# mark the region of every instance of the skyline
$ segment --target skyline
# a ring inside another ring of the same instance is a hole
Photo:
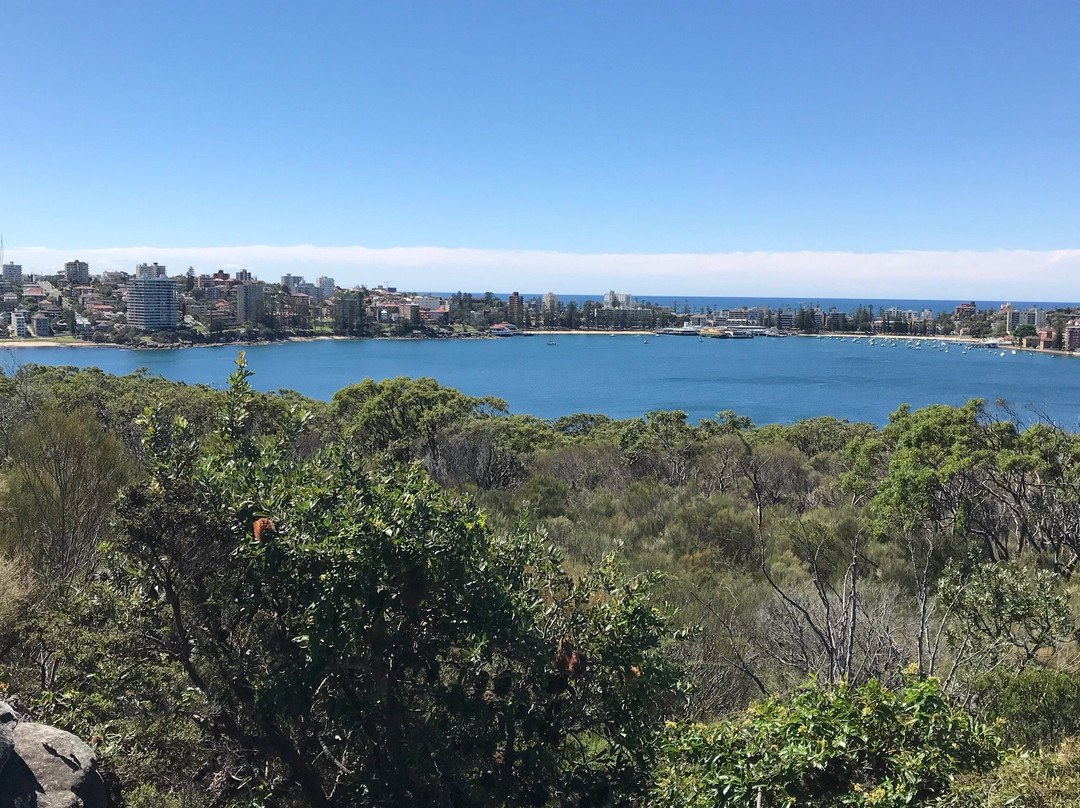
[[[340,286],[385,284],[412,291],[434,292],[467,291],[592,294],[609,290],[628,291],[640,298],[676,295],[683,296],[902,299],[1013,300],[1080,303],[1074,278],[1080,276],[1080,249],[1051,251],[902,251],[873,254],[800,252],[697,255],[587,255],[541,251],[479,250],[432,248],[396,248],[381,250],[361,247],[265,246],[198,248],[135,247],[70,250],[36,247],[6,248],[5,260],[19,263],[27,274],[57,274],[67,260],[87,260],[94,275],[111,269],[131,272],[139,262],[163,263],[174,276],[192,266],[200,273],[248,269],[263,280],[275,281],[281,275],[332,276]],[[977,278],[968,270],[977,265]]]
[[[655,293],[728,294],[711,281],[756,282],[736,294],[880,293],[919,297],[954,295],[1075,297],[1066,272],[1075,271],[1080,198],[1079,108],[1080,57],[1070,38],[1080,23],[1080,7],[1070,3],[709,4],[592,3],[578,7],[472,1],[464,3],[274,5],[187,3],[23,4],[9,10],[2,85],[5,123],[0,129],[0,226],[11,258],[33,267],[39,246],[68,257],[113,261],[148,243],[135,260],[163,261],[179,249],[206,257],[202,270],[262,260],[289,272],[288,259],[327,261],[346,277],[354,256],[358,272],[411,272],[390,282],[441,289],[469,270],[479,286],[589,290],[611,286],[615,255]],[[1019,284],[1025,274],[1043,289],[1029,294]]]

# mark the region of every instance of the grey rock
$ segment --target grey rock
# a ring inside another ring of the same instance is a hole
[[[97,759],[92,749],[73,734],[45,725],[27,722],[20,722],[14,725],[14,741],[12,753],[0,772],[0,808],[107,808],[106,789],[97,768]]]
[[[0,701],[0,770],[1,772],[14,751],[14,729],[19,720],[17,712],[6,702]]]
[[[11,725],[0,723],[0,771],[2,771],[8,760],[12,756],[14,745],[14,736]]]
[[[20,717],[17,711],[7,701],[0,701],[0,724],[16,724],[20,721]]]

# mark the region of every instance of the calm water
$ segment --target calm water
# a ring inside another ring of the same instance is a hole
[[[833,338],[803,338],[701,341],[692,337],[649,337],[646,344],[641,336],[559,335],[553,347],[544,336],[495,340],[412,341],[373,340],[300,342],[248,347],[247,355],[255,386],[263,390],[288,388],[325,401],[339,388],[367,377],[428,376],[471,395],[495,395],[505,399],[513,412],[549,418],[577,412],[602,412],[614,417],[633,417],[654,409],[683,409],[695,420],[729,408],[762,424],[825,415],[882,424],[900,404],[963,403],[971,398],[1004,399],[1031,417],[1034,410],[1073,430],[1080,428],[1080,358],[972,349],[968,354],[955,344],[946,352],[933,343],[918,349]],[[141,367],[172,380],[223,385],[236,357],[236,347],[143,351],[103,348],[23,348],[0,350],[0,365],[9,371],[14,363],[97,366],[110,373],[124,374]]]

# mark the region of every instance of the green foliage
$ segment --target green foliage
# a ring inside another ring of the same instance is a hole
[[[93,572],[97,562],[97,545],[107,537],[113,499],[121,485],[132,475],[128,458],[118,439],[105,433],[88,409],[79,409],[67,413],[50,406],[35,414],[29,423],[15,430],[7,439],[8,464],[4,491],[0,493],[0,544],[7,553],[27,559],[31,568],[51,586],[68,584]]]
[[[1028,324],[1025,323],[1017,326],[1013,333],[1014,340],[1021,341],[1028,337],[1033,337],[1037,335],[1037,330],[1034,325]]]
[[[872,505],[879,531],[886,531],[895,525],[906,531],[922,529],[942,529],[947,526],[963,528],[964,510],[960,503],[965,493],[965,473],[977,460],[979,421],[983,410],[981,401],[973,401],[960,408],[936,405],[912,412],[906,405],[891,415],[889,424],[883,431],[883,438],[892,445],[886,475],[879,484]]]
[[[686,412],[677,411],[650,411],[640,419],[632,419],[626,423],[619,438],[619,445],[631,467],[644,476],[650,475],[674,485],[685,483],[689,477],[693,459],[700,451],[701,445],[697,434],[693,427],[686,423]]]
[[[1029,667],[1019,672],[999,669],[980,676],[971,683],[971,690],[977,713],[982,720],[995,725],[1004,742],[1011,747],[1025,747],[1029,749],[1052,748],[1072,737],[1080,737],[1080,674],[1037,667]]]
[[[404,462],[422,457],[424,452],[433,458],[439,456],[440,440],[447,430],[473,417],[505,412],[505,402],[491,397],[480,399],[469,397],[453,389],[440,386],[433,378],[398,378],[381,381],[368,379],[337,391],[333,397],[333,416],[347,440],[360,452],[367,455],[384,457],[394,462]]]
[[[942,601],[949,605],[954,618],[949,628],[949,638],[959,660],[985,670],[1010,661],[1016,668],[1022,668],[1046,652],[1057,648],[1072,637],[1075,625],[1068,601],[1058,590],[1058,582],[1051,572],[1044,570],[1030,570],[1009,564],[980,564],[964,576],[956,567],[946,570],[939,583]]]
[[[950,792],[939,804],[941,808],[1080,808],[1080,740],[1073,738],[1063,743],[1056,751],[1036,753],[1023,752],[1009,757],[997,768],[987,773],[965,775],[957,778]]]
[[[787,699],[768,699],[750,706],[745,715],[711,725],[672,726],[665,745],[654,797],[659,805],[704,808],[754,805],[760,792],[762,806],[920,806],[942,794],[957,774],[990,769],[999,759],[997,741],[986,728],[972,723],[968,716],[950,705],[934,680],[909,679],[900,691],[889,691],[874,680],[856,688],[843,684],[828,689],[812,684]]]
[[[756,441],[782,441],[795,448],[805,456],[811,458],[824,453],[845,451],[853,442],[860,442],[866,439],[876,431],[872,424],[861,422],[854,423],[829,416],[822,416],[817,418],[805,419],[786,425],[772,425],[759,428],[754,436]]]
[[[671,659],[693,672],[684,714],[714,720],[764,693],[772,706],[809,674],[847,683],[834,701],[854,700],[871,676],[906,693],[900,671],[907,663],[946,677],[940,689],[1000,729],[1007,743],[1045,747],[1077,733],[1076,625],[1064,593],[1080,559],[1080,437],[1049,425],[991,419],[983,404],[898,410],[884,429],[825,418],[759,427],[729,410],[694,426],[678,411],[622,421],[584,413],[546,422],[423,380],[367,381],[339,392],[330,406],[287,391],[257,393],[241,367],[226,391],[169,382],[142,371],[119,378],[93,370],[24,366],[0,379],[0,646],[0,679],[33,715],[93,739],[112,782],[126,791],[129,804],[240,807],[406,803],[599,805],[637,800],[653,758],[656,721],[673,703]],[[756,739],[745,764],[766,784],[802,782],[824,805],[835,784],[806,761],[819,751],[795,743],[799,724],[763,723],[757,736],[734,719],[694,733]],[[106,475],[71,474],[66,519],[98,513],[94,526],[69,532],[87,553],[74,566],[43,554],[58,508],[41,508],[31,484],[53,450],[68,443],[92,449]],[[1068,765],[1044,753],[968,781],[994,804],[1071,784]],[[901,799],[833,744],[838,712],[820,695],[825,748],[845,765],[850,800]],[[690,804],[695,773],[719,772],[700,746],[666,768],[686,775],[674,804]],[[98,553],[118,476],[144,481],[125,490],[116,540],[103,561]],[[855,745],[861,762],[899,733],[885,711],[863,722],[872,739]],[[664,600],[690,638],[668,650],[663,617],[651,604]],[[555,660],[561,638],[589,663],[574,677]],[[256,539],[252,525],[260,517],[276,525]],[[59,588],[56,569],[78,570]],[[773,731],[792,742],[769,749]]]
[[[200,442],[180,420],[165,424],[153,411],[146,416],[149,481],[127,489],[119,508],[119,533],[111,553],[123,590],[136,596],[162,640],[150,655],[134,656],[142,665],[175,664],[206,705],[201,729],[245,761],[252,785],[320,807],[332,804],[620,804],[642,789],[651,759],[650,737],[677,680],[663,653],[666,622],[649,601],[647,580],[626,581],[611,561],[574,580],[562,571],[559,557],[520,530],[503,539],[493,535],[478,512],[437,487],[418,470],[372,477],[355,454],[335,449],[299,459],[290,445],[302,427],[297,417],[282,421],[278,435],[263,437],[250,430],[248,403],[253,399],[242,360],[227,395],[217,438]],[[574,658],[557,659],[559,646]]]

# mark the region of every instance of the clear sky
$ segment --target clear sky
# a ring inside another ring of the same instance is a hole
[[[32,269],[84,253],[99,266],[198,256],[200,270],[245,263],[272,273],[288,267],[365,283],[590,292],[618,282],[621,264],[639,269],[626,278],[640,293],[860,294],[865,283],[931,298],[954,292],[933,287],[936,268],[947,262],[977,297],[1019,294],[1025,277],[1043,285],[1033,297],[1075,299],[1080,247],[1080,4],[1046,2],[510,2],[381,3],[106,2],[11,2],[0,19],[0,225],[9,257]],[[1002,257],[1011,256],[1001,280],[985,268]],[[740,252],[775,256],[764,262],[738,258]]]

